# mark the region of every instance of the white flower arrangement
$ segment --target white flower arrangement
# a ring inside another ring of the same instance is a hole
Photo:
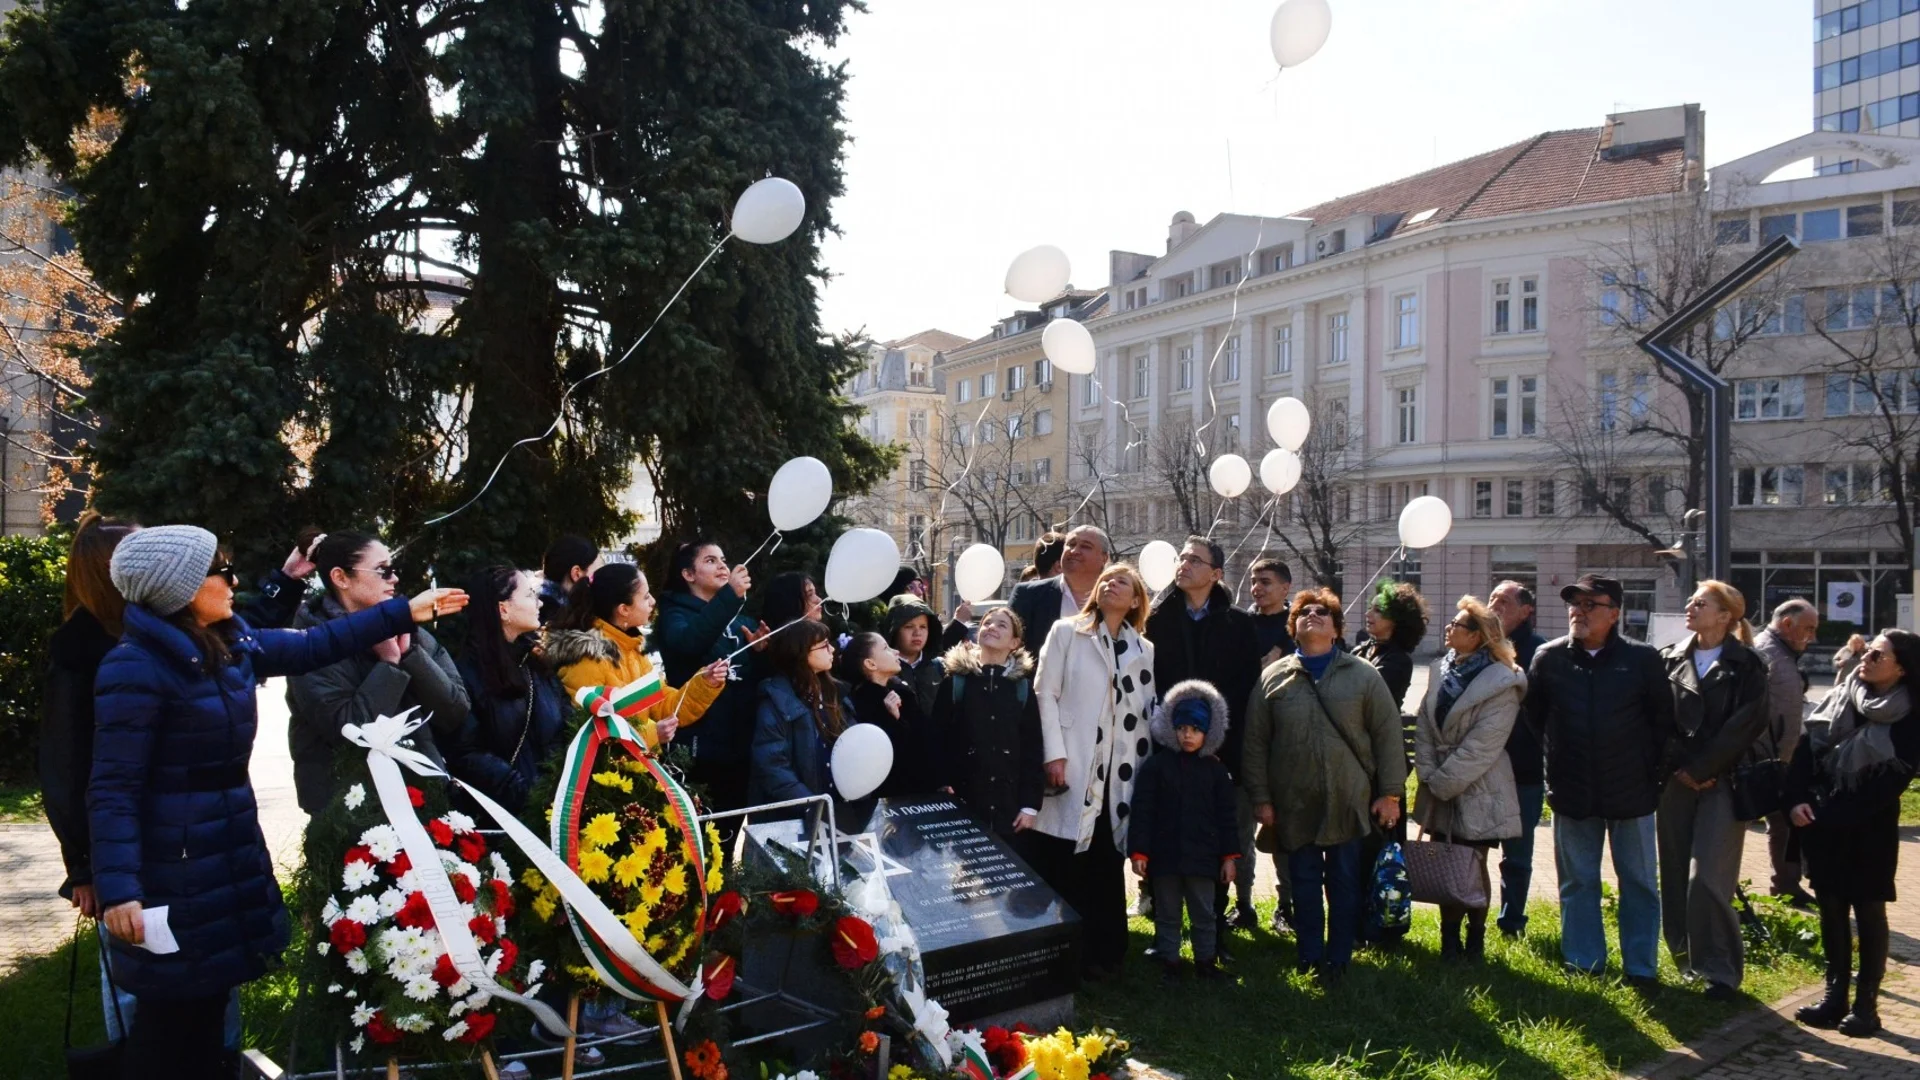
[[[367,800],[364,785],[356,783],[349,788],[343,799],[344,805],[350,810],[356,810]]]

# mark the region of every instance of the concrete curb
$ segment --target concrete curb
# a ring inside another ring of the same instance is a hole
[[[1672,1048],[1659,1058],[1617,1075],[1635,1080],[1685,1080],[1721,1063],[1769,1034],[1798,1026],[1791,1013],[1824,992],[1824,982],[1817,982],[1792,992],[1771,1006],[1743,1013],[1689,1044]]]

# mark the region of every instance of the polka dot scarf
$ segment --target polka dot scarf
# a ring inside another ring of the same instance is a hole
[[[1140,637],[1130,625],[1123,624],[1118,636],[1109,635],[1104,621],[1098,621],[1094,631],[1112,669],[1110,707],[1096,728],[1094,753],[1083,801],[1076,852],[1089,850],[1101,806],[1107,806],[1115,845],[1123,855],[1127,852],[1127,828],[1134,780],[1141,762],[1151,751],[1148,722],[1156,696],[1150,659]]]

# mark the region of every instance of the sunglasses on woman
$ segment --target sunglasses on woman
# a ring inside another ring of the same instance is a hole
[[[207,576],[222,578],[230,587],[237,588],[239,583],[239,576],[230,563],[223,563],[214,566],[209,570]]]
[[[383,581],[390,582],[396,581],[400,575],[391,565],[383,564],[375,567],[355,568],[351,572],[355,573],[366,572],[374,575]]]

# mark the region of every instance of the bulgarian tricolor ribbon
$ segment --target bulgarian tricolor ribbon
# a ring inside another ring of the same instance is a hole
[[[599,750],[608,740],[623,746],[665,795],[667,817],[680,830],[684,859],[695,877],[692,892],[703,896],[708,867],[693,800],[651,754],[628,721],[665,697],[665,687],[657,671],[620,689],[603,686],[582,687],[575,701],[590,712],[592,718],[578,729],[564,756],[551,814],[550,848],[577,876],[586,796]],[[611,927],[584,917],[589,911],[563,890],[570,925],[591,968],[605,985],[631,1000],[685,1001],[696,992],[653,959],[624,923],[614,918]],[[700,917],[691,933],[700,934],[704,925],[704,900]],[[594,907],[607,911],[595,896]]]

